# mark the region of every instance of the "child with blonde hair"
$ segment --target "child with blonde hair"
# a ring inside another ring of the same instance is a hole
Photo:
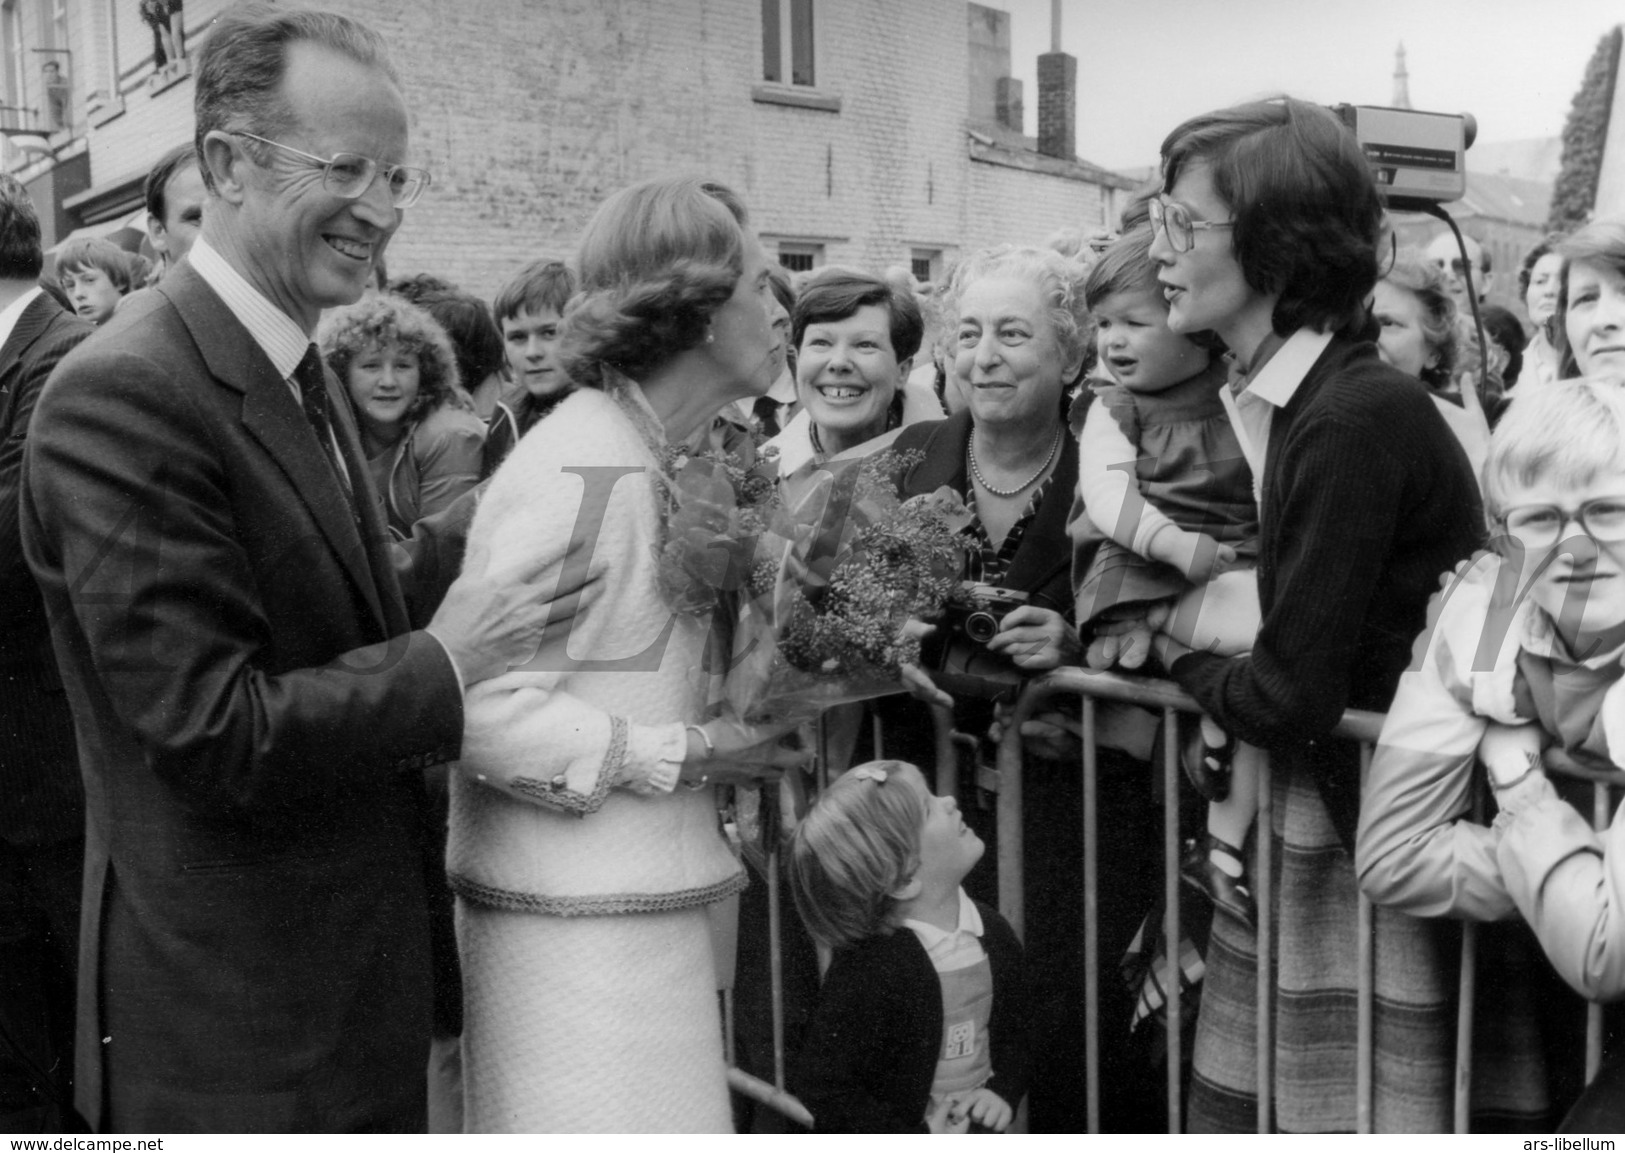
[[[960,884],[984,853],[983,843],[961,818],[955,799],[932,795],[918,767],[895,760],[858,765],[832,783],[793,832],[788,855],[788,872],[797,907],[812,936],[834,953],[814,1016],[791,1079],[791,1088],[811,1110],[817,1132],[957,1132],[1009,1130],[1028,1081],[1027,1011],[1021,947],[1011,927],[997,912],[968,898]]]

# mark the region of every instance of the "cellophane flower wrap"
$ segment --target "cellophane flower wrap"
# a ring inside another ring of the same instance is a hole
[[[678,445],[666,450],[663,465],[664,522],[657,567],[659,588],[668,605],[676,612],[703,618],[721,611],[731,616],[737,597],[755,565],[759,538],[769,527],[779,506],[776,450],[765,450],[757,434],[721,421],[709,431],[704,445],[695,451]]]
[[[939,615],[961,572],[966,544],[962,532],[972,518],[957,494],[946,488],[905,500],[898,498],[894,480],[921,454],[887,451],[867,458],[827,465],[786,485],[782,502],[757,540],[756,561],[741,599],[724,693],[736,714],[750,722],[808,722],[833,705],[905,691],[900,666],[919,661],[919,642],[903,628],[911,618],[932,619]]]

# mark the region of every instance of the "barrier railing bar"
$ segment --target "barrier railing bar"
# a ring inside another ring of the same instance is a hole
[[[797,1098],[737,1068],[731,1067],[727,1071],[728,1084],[732,1090],[774,1109],[785,1116],[808,1128],[812,1128],[814,1123],[813,1116]]]
[[[1374,913],[1371,901],[1362,891],[1357,897],[1357,1014],[1356,1133],[1367,1134],[1373,1133],[1374,990]],[[1369,772],[1372,750],[1369,744],[1362,742],[1360,746],[1360,770],[1362,785]]]
[[[1593,1081],[1599,1071],[1602,1059],[1603,1037],[1603,1023],[1602,1008],[1599,1003],[1593,1002],[1587,1006],[1585,1078],[1587,1086]],[[1593,827],[1600,834],[1604,834],[1609,826],[1609,796],[1607,786],[1600,782],[1594,784],[1593,801]]]
[[[998,799],[995,809],[997,845],[997,865],[999,909],[1020,939],[1025,939],[1023,878],[1024,858],[1022,810],[1023,798],[1022,780],[1024,765],[1020,727],[1032,711],[1033,703],[1023,712],[1018,701],[1018,708],[1004,734],[997,751]]]
[[[1164,934],[1167,969],[1165,985],[1167,1056],[1168,1132],[1177,1135],[1182,1129],[1180,1082],[1182,1068],[1180,944],[1181,939],[1179,905],[1181,879],[1179,867],[1180,846],[1177,796],[1181,774],[1178,713],[1171,705],[1163,709],[1164,763],[1164,883],[1165,917]]]
[[[768,907],[771,1020],[773,1051],[773,1084],[779,1091],[786,1088],[785,1058],[784,982],[782,948],[782,913],[779,880],[781,837],[780,789],[776,784],[767,784],[760,789],[759,819],[762,823],[764,847],[766,851],[765,874]]]
[[[1469,1133],[1471,1118],[1472,1046],[1476,991],[1476,964],[1479,942],[1479,925],[1467,922],[1463,927],[1458,994],[1458,1015],[1456,1045],[1456,1075],[1454,1105],[1454,1133],[1461,1134]],[[1475,789],[1470,812],[1474,821],[1482,824],[1484,820],[1485,791],[1481,783]]]
[[[1099,1019],[1100,977],[1099,967],[1098,830],[1098,773],[1097,722],[1094,699],[1082,697],[1083,765],[1083,824],[1085,1023],[1087,1126],[1090,1133],[1100,1133]]]
[[[1267,755],[1259,757],[1258,814],[1255,824],[1256,865],[1255,874],[1256,945],[1257,949],[1255,998],[1257,1006],[1256,1034],[1257,1068],[1257,1132],[1266,1134],[1273,1132],[1273,1000],[1274,996],[1273,907],[1273,804],[1271,759]]]

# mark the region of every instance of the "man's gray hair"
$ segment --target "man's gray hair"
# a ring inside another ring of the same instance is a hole
[[[274,140],[292,128],[292,115],[280,95],[288,45],[299,40],[316,43],[385,73],[398,87],[400,82],[381,35],[358,21],[336,13],[282,7],[265,0],[249,0],[226,9],[214,20],[199,54],[194,100],[196,127],[194,144],[205,185],[214,193],[214,179],[204,158],[204,139],[210,131],[248,131]]]

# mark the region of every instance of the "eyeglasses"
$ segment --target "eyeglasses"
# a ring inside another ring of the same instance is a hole
[[[1163,231],[1175,253],[1184,253],[1193,249],[1196,230],[1214,230],[1234,227],[1234,221],[1213,222],[1193,220],[1182,205],[1153,198],[1148,203],[1149,216],[1153,231]]]
[[[1539,550],[1554,547],[1563,537],[1563,530],[1570,521],[1576,523],[1584,534],[1597,544],[1613,544],[1625,542],[1625,496],[1607,496],[1587,501],[1574,511],[1551,505],[1532,504],[1512,507],[1503,512],[1501,519],[1507,533],[1526,548]]]
[[[246,137],[300,157],[323,169],[323,188],[344,199],[359,199],[371,186],[376,175],[382,174],[394,207],[407,208],[416,203],[431,183],[431,174],[425,169],[395,165],[382,166],[373,158],[350,152],[340,152],[327,159],[248,132],[232,131],[232,135]]]

